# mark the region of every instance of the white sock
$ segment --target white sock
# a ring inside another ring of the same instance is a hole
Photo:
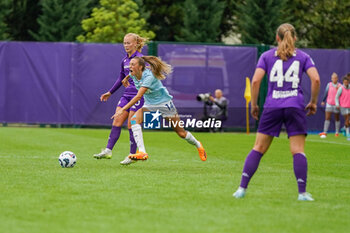
[[[340,121],[336,121],[335,123],[336,133],[339,133],[340,125]]]
[[[329,120],[325,120],[324,125],[324,131],[322,132],[327,133],[329,128],[330,122]]]
[[[135,141],[138,147],[140,152],[142,152],[146,153],[146,152],[143,139],[142,128],[140,124],[139,124],[132,125],[132,129]]]
[[[344,128],[346,129],[346,136],[349,136],[349,127]]]
[[[189,144],[194,145],[198,148],[201,146],[199,141],[197,140],[196,139],[189,131],[185,131],[187,132],[185,139]]]

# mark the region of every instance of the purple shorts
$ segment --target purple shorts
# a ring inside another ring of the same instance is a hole
[[[306,113],[304,110],[297,108],[275,108],[271,109],[264,109],[259,121],[258,132],[261,133],[272,136],[277,137],[279,136],[282,126],[284,123],[288,136],[288,137],[298,135],[307,135],[306,118]]]
[[[117,107],[123,107],[130,102],[131,98],[132,100],[134,96],[125,96],[123,95],[120,99],[118,103]],[[141,108],[142,108],[142,107],[144,103],[144,99],[143,96],[140,100],[127,110],[127,112],[133,111],[135,112]]]

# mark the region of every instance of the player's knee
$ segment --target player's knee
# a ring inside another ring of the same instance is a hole
[[[257,151],[263,154],[267,151],[268,147],[267,146],[263,144],[258,143],[256,144],[255,144],[253,149],[256,151]]]
[[[304,149],[299,147],[297,147],[289,149],[291,150],[291,153],[292,155],[300,153],[304,153]]]
[[[137,120],[136,115],[135,113],[130,119],[130,122],[131,126],[136,125],[137,124]]]
[[[112,125],[117,127],[121,127],[123,123],[123,122],[120,121],[119,118],[115,118],[113,121]]]

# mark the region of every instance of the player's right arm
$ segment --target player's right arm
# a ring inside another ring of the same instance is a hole
[[[131,75],[128,75],[121,81],[124,87],[128,87],[130,84],[128,80],[129,80],[130,76]]]
[[[321,105],[324,106],[325,104],[326,98],[327,100],[329,87],[330,84],[328,83],[326,86],[322,100]]]
[[[111,93],[109,92],[107,92],[103,94],[100,96],[100,101],[106,102],[111,95]]]
[[[110,90],[102,95],[100,99],[101,99],[102,102],[102,97],[102,96],[106,95],[105,100],[103,100],[103,101],[107,101],[107,100],[110,96],[112,94],[120,88],[122,84],[122,81],[125,77],[126,76],[124,72],[124,64],[122,61],[121,66],[120,73],[119,77],[114,84]],[[105,94],[109,93],[109,96]]]
[[[305,109],[308,110],[307,115],[312,115],[316,113],[317,109],[317,102],[320,86],[320,78],[317,69],[314,67],[310,67],[306,72],[309,77],[311,81],[311,98]]]
[[[257,103],[261,82],[265,74],[265,70],[261,68],[256,68],[252,81],[251,96],[251,115],[252,115],[254,119],[258,120],[259,112],[259,107],[257,104]]]
[[[116,118],[123,114],[123,112],[127,110],[131,107],[141,99],[148,89],[149,88],[143,87],[141,87],[138,91],[138,92],[129,102],[129,103],[124,106],[124,107],[117,110],[116,110],[115,114],[111,117],[111,119]]]

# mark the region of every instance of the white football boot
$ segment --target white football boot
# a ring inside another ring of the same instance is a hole
[[[246,193],[246,189],[245,189],[241,187],[239,187],[235,193],[234,192],[233,196],[238,199],[241,198],[243,198],[244,197]]]
[[[107,159],[111,159],[112,155],[112,150],[111,150],[107,148],[103,149],[102,150],[99,154],[94,154],[93,157],[97,159],[101,159],[103,158]]]
[[[122,165],[128,165],[137,161],[138,160],[133,160],[129,158],[129,154],[128,156],[126,156],[124,160],[119,163]]]
[[[309,193],[303,192],[305,193],[299,193],[298,198],[299,201],[314,201],[314,199],[313,199],[311,194]]]

